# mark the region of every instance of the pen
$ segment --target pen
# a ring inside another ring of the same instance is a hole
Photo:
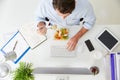
[[[18,42],[17,40],[14,45],[13,50],[14,51]]]

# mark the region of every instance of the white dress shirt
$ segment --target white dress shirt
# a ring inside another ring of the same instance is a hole
[[[46,21],[45,17],[46,18],[48,18],[50,23],[53,25],[55,24],[59,25],[63,27],[67,27],[75,25],[79,25],[80,23],[80,19],[84,18],[82,19],[84,20],[83,23],[84,21],[83,27],[85,27],[87,29],[93,28],[92,27],[95,23],[96,19],[93,9],[93,8],[89,2],[87,1],[89,0],[76,0],[76,4],[75,8],[71,14],[64,19],[60,16],[59,16],[53,7],[52,2],[54,0],[46,0],[48,1],[44,0],[40,0],[40,3],[36,12],[35,17],[37,23],[42,21]]]

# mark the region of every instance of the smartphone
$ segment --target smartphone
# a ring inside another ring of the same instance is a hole
[[[94,50],[95,49],[93,45],[89,39],[85,41],[85,43],[87,47],[90,52]]]

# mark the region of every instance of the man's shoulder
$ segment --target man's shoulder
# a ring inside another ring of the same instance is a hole
[[[75,0],[78,2],[76,3],[83,4],[88,4],[90,2],[87,0]]]
[[[48,1],[44,0],[39,0],[39,5],[37,6],[45,9],[45,8],[48,9],[46,8],[51,7],[52,3],[53,0],[46,0]]]
[[[52,3],[53,0],[46,0],[48,1],[44,0],[39,0],[39,3],[44,4],[48,4]]]
[[[85,7],[83,8],[90,7],[91,3],[87,0],[77,0],[77,4],[78,8],[83,7],[81,8]]]

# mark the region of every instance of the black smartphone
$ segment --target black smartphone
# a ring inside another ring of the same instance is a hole
[[[85,41],[86,46],[87,46],[89,51],[93,51],[95,49],[93,45],[89,39]]]

